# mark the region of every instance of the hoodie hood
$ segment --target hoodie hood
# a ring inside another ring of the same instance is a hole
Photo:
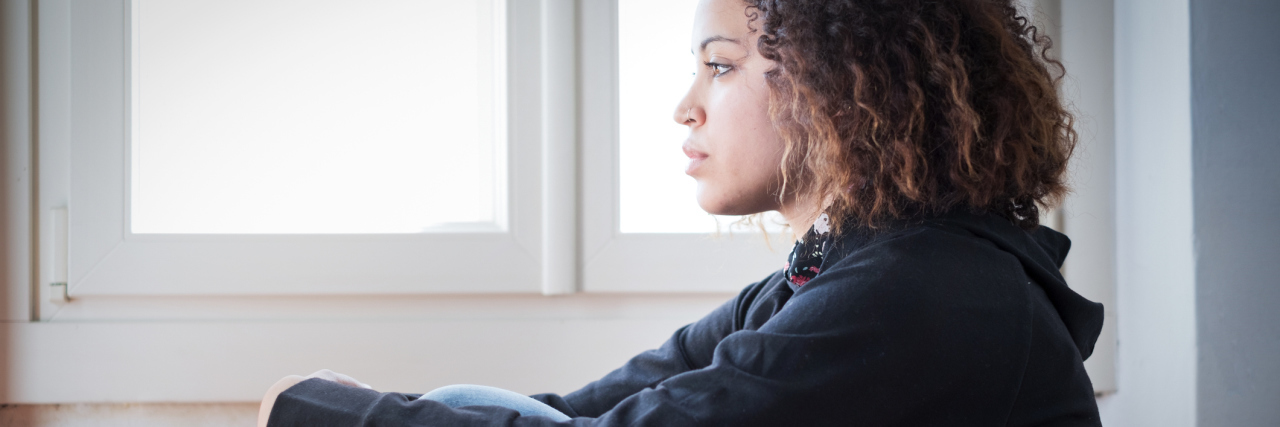
[[[948,215],[939,221],[962,228],[976,236],[992,242],[1001,249],[1016,256],[1027,273],[1037,285],[1042,288],[1064,323],[1083,359],[1087,359],[1091,355],[1102,328],[1104,315],[1102,304],[1088,300],[1071,289],[1059,271],[1071,246],[1070,238],[1043,225],[1029,231],[1021,229],[1006,219],[995,214],[980,214],[963,213]]]

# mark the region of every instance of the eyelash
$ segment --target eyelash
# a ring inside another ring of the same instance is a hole
[[[705,65],[713,72],[712,76],[713,78],[721,76],[728,72],[732,70],[732,68],[730,65],[713,62],[706,62]],[[723,69],[723,71],[719,70]]]

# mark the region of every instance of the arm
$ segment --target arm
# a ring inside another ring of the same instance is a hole
[[[968,268],[956,269],[927,260],[903,262],[903,252],[875,258],[850,255],[804,286],[771,320],[757,330],[738,330],[720,342],[710,366],[671,377],[655,387],[626,398],[598,420],[601,425],[1002,425],[1014,398],[1028,346],[1026,296],[1019,281],[994,280],[1008,285],[989,286],[985,280],[999,278],[968,273],[975,264],[966,262]]]
[[[723,338],[739,328],[736,324],[740,313],[769,280],[767,279],[744,288],[737,298],[726,302],[701,319],[679,329],[659,348],[646,351],[632,358],[623,366],[584,387],[561,398],[552,394],[537,395],[533,397],[572,416],[597,417],[608,411],[624,399],[643,390],[654,387],[661,382],[680,373],[703,368],[711,364],[715,348]]]

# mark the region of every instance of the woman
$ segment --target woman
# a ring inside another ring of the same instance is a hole
[[[939,425],[1099,425],[1090,381],[1083,367],[1102,325],[1102,308],[1070,290],[1058,271],[1070,244],[1065,236],[1038,226],[1038,212],[1067,192],[1062,177],[1076,137],[1058,95],[1043,52],[1047,44],[1007,0],[703,0],[697,10],[692,46],[701,68],[674,116],[691,131],[683,150],[691,158],[687,173],[698,181],[698,203],[710,213],[739,215],[778,210],[801,235],[783,269],[744,289],[738,296],[699,321],[681,328],[660,348],[640,354],[619,369],[571,394],[526,396],[484,387],[454,386],[418,396],[372,391],[350,378],[322,370],[309,379],[291,376],[274,385],[264,400],[260,423],[279,425]]]

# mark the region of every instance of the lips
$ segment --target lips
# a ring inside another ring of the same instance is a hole
[[[692,175],[708,156],[706,153],[692,149],[688,144],[682,146],[683,151],[690,160],[686,168],[685,173],[689,175]]]

